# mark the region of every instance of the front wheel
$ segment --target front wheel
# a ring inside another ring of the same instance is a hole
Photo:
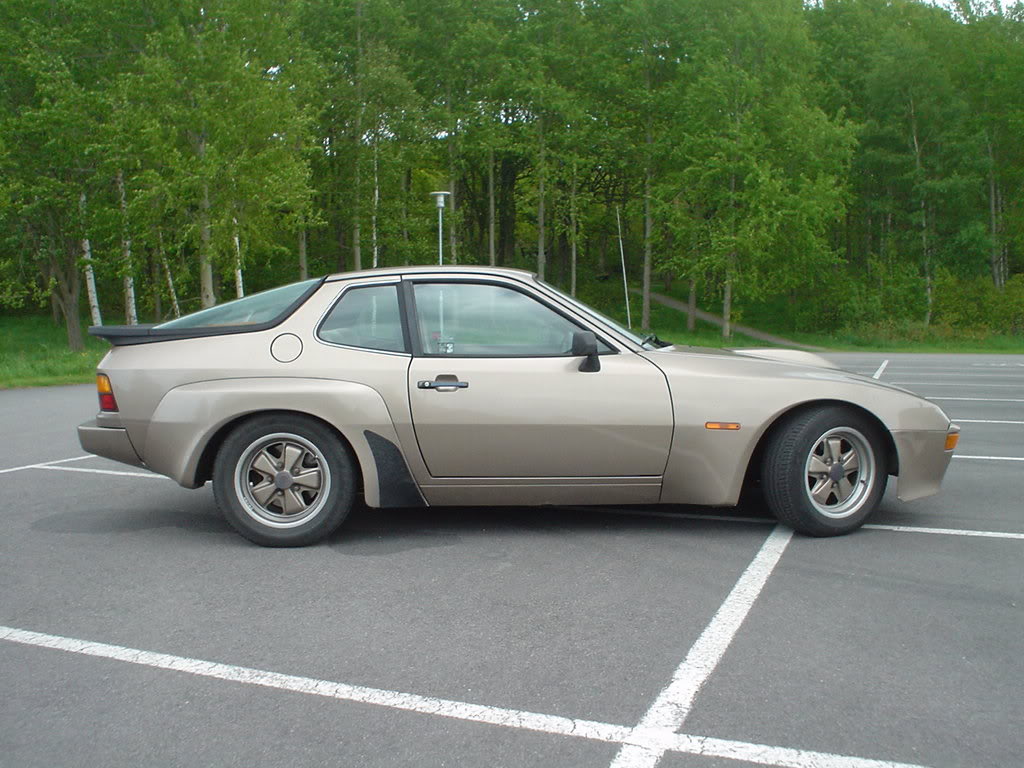
[[[860,527],[881,501],[887,482],[886,447],[876,425],[857,412],[842,407],[830,406],[817,408],[798,414],[780,427],[770,440],[761,470],[761,481],[768,506],[778,519],[801,533],[813,536],[829,536],[847,533]]]
[[[324,539],[337,529],[353,506],[355,473],[354,463],[347,449],[330,429],[316,420],[300,415],[266,415],[246,422],[228,436],[218,452],[213,471],[214,494],[218,505],[230,524],[247,539],[264,546],[283,547],[308,545]]]

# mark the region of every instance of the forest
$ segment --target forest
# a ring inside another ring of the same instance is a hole
[[[1024,2],[960,0],[939,5],[915,0],[91,0],[5,0],[0,6],[0,315],[49,314],[66,326],[69,347],[80,350],[86,324],[154,322],[319,273],[438,261],[437,210],[430,192],[446,190],[444,262],[523,268],[619,314],[623,262],[635,296],[633,325],[649,328],[652,289],[721,315],[726,337],[737,319],[760,318],[775,330],[831,333],[862,326],[1024,336]]]

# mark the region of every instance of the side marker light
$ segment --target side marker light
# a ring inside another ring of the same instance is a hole
[[[958,442],[959,436],[959,432],[952,432],[947,434],[945,441],[945,451],[950,451],[954,450]]]
[[[705,428],[711,430],[721,430],[734,431],[739,430],[741,425],[739,423],[729,422],[705,422]]]

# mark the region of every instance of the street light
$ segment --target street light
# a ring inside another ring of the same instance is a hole
[[[438,212],[438,260],[439,265],[443,265],[443,214],[446,204],[446,200],[450,192],[446,191],[436,191],[430,193],[435,200]]]

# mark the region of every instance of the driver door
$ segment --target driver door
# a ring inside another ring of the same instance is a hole
[[[496,280],[459,280],[423,279],[411,282],[411,312],[415,354],[409,369],[408,388],[414,429],[421,453],[431,478],[552,478],[573,479],[660,478],[664,473],[672,432],[672,411],[667,383],[661,371],[643,357],[599,340],[600,371],[580,372],[581,357],[571,356],[572,333],[588,329],[515,283]]]

